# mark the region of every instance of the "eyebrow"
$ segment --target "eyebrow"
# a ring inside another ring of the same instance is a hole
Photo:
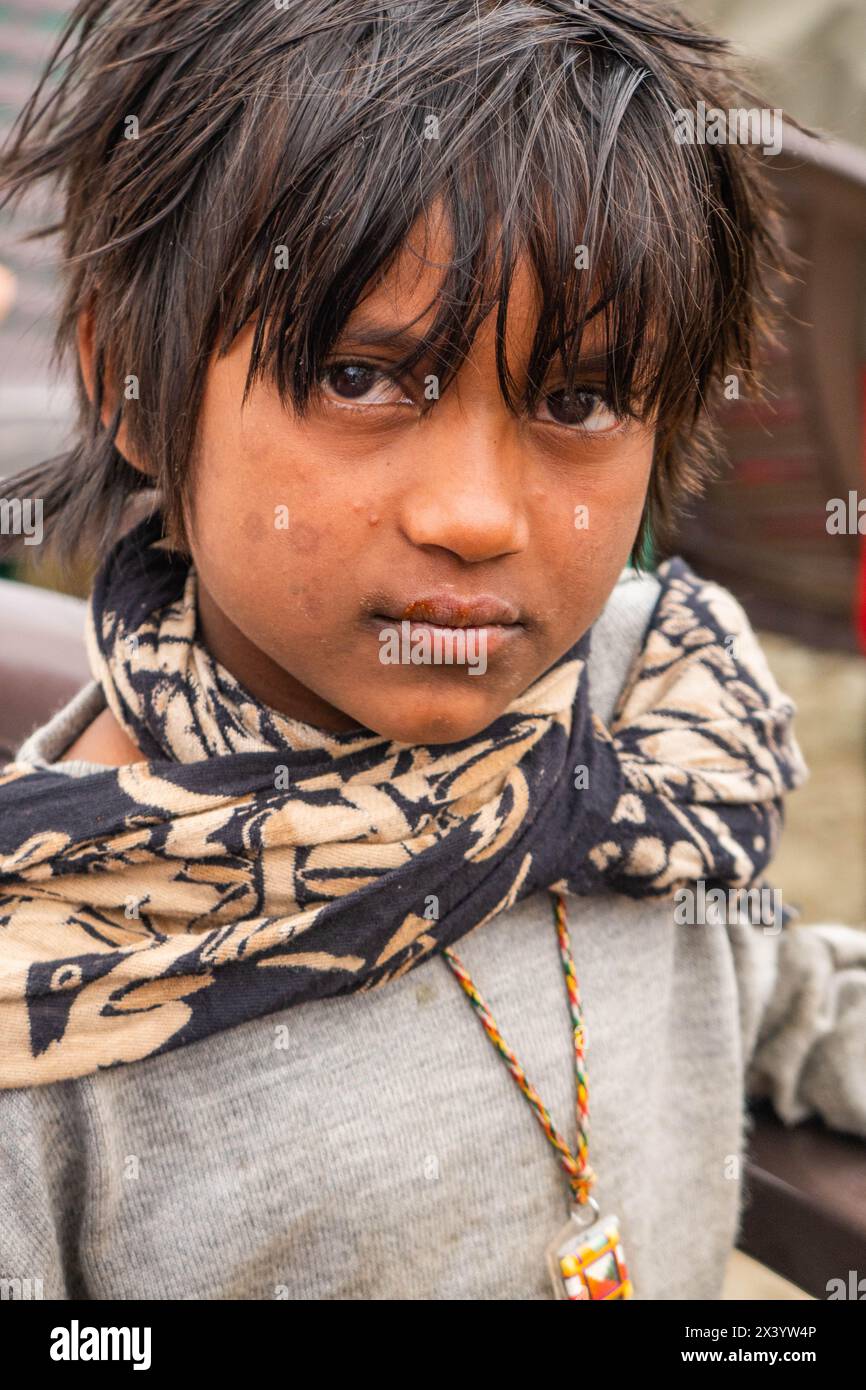
[[[358,347],[368,344],[388,344],[403,353],[411,352],[418,344],[426,341],[425,333],[398,325],[383,324],[360,314],[339,336],[338,341],[342,347]]]
[[[412,352],[419,344],[427,343],[426,334],[397,324],[386,324],[360,314],[339,336],[335,349],[361,348],[365,345],[388,345],[403,355]],[[611,355],[609,351],[599,350],[592,352],[581,352],[577,365],[578,370],[601,375],[607,372]],[[555,353],[562,339],[553,345]]]

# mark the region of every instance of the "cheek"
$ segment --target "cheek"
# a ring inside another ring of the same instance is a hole
[[[358,504],[356,490],[344,498],[339,481],[282,420],[280,430],[248,411],[241,424],[236,413],[215,410],[203,421],[199,459],[194,481],[190,534],[195,562],[213,597],[229,618],[257,640],[265,639],[270,628],[313,635],[340,611],[340,589],[350,590],[358,559],[369,542],[369,508]]]
[[[643,430],[635,439],[622,447],[611,460],[611,467],[602,466],[590,481],[591,497],[591,528],[613,548],[628,555],[638,529],[645,504],[652,468],[655,449],[654,433]]]
[[[283,418],[282,422],[253,404],[241,409],[243,379],[233,368],[221,363],[213,372],[204,397],[199,424],[198,460],[194,478],[192,512],[194,532],[200,549],[211,547],[230,556],[247,555],[251,566],[272,562],[274,550],[284,549],[288,535],[293,533],[299,554],[314,554],[320,545],[319,528],[310,524],[309,517],[317,514],[314,484],[297,440]]]
[[[553,610],[565,625],[574,624],[578,611],[586,627],[599,615],[630,555],[643,512],[652,465],[652,442],[583,466],[572,475],[561,478],[554,493],[547,489],[537,520],[545,540],[536,553],[547,556],[550,566],[549,583],[563,599]]]

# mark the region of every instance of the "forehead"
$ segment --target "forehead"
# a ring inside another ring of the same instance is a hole
[[[415,220],[393,259],[375,275],[347,321],[339,342],[345,347],[368,345],[382,337],[404,350],[429,332],[441,307],[442,279],[452,263],[454,239],[443,205],[439,201]],[[542,297],[535,267],[528,253],[517,255],[509,285],[504,337],[508,361],[523,364],[529,356],[542,306]],[[490,254],[487,286],[489,308],[473,342],[473,355],[494,353],[502,257],[494,247],[499,224],[493,223],[488,229]],[[602,354],[606,335],[602,318],[598,315],[588,322],[583,336],[582,355]],[[549,295],[556,287],[548,286]]]

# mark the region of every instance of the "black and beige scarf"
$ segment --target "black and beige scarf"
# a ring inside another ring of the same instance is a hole
[[[147,760],[78,777],[14,761],[0,771],[0,1088],[48,1083],[166,1052],[295,1003],[382,986],[538,889],[664,896],[697,879],[728,888],[756,883],[778,843],[784,793],[807,775],[791,726],[793,707],[778,690],[739,604],[720,586],[700,580],[680,558],[657,570],[662,590],[609,728],[589,709],[587,672],[591,630],[481,734],[454,745],[410,746],[387,741],[371,731],[333,734],[290,719],[255,700],[202,645],[197,624],[196,570],[163,543],[159,512],[127,534],[106,558],[93,586],[86,629],[90,664],[112,712]]]

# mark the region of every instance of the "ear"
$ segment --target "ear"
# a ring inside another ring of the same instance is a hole
[[[80,312],[77,323],[77,345],[79,362],[82,378],[88,397],[92,401],[94,397],[95,385],[94,319],[92,307]],[[115,440],[115,447],[131,465],[146,476],[154,477],[154,470],[140,459],[136,450],[131,446],[125,422],[121,421]],[[106,427],[110,425],[114,411],[117,395],[115,384],[107,370],[105,385],[105,396],[101,413],[102,424]]]

